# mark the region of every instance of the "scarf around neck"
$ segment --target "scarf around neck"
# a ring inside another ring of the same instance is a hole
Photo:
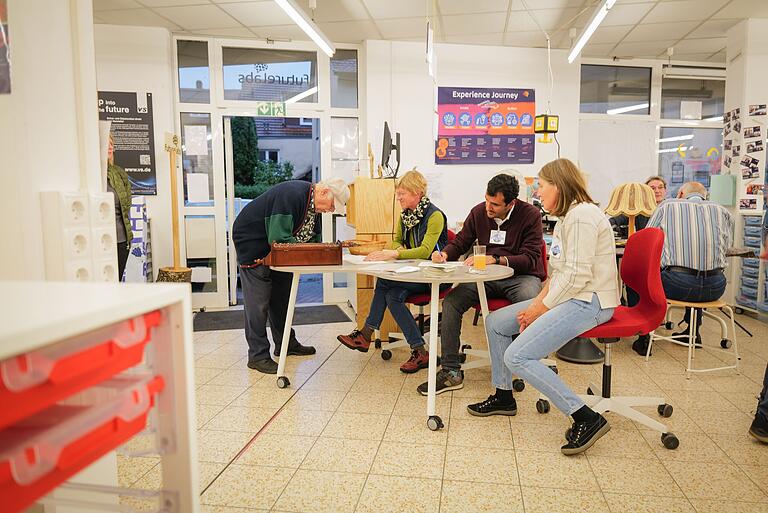
[[[401,221],[406,229],[410,229],[417,225],[423,218],[425,212],[431,203],[427,196],[423,196],[417,205],[415,209],[406,209],[401,212]]]

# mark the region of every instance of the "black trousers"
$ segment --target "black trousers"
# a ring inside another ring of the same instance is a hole
[[[245,322],[245,334],[249,349],[248,353],[249,361],[256,361],[270,358],[270,345],[266,329],[268,319],[272,336],[277,352],[281,348],[293,275],[289,273],[272,271],[268,266],[260,266],[252,268],[240,268],[239,272],[243,291]],[[298,344],[294,330],[291,329],[289,347]]]
[[[124,241],[125,242],[118,242],[117,245],[118,274],[118,280],[119,282],[123,281],[123,276],[129,254],[129,250],[128,243]]]

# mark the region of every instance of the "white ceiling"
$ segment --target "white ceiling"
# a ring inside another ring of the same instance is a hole
[[[568,48],[571,44],[571,28],[578,34],[593,12],[599,0],[318,0],[313,19],[332,41],[355,43],[367,39],[422,40],[425,34],[425,19],[430,16],[436,25],[436,39],[443,42],[532,47],[546,47],[546,38],[538,27],[548,30],[553,48]],[[665,57],[667,47],[675,47],[674,60],[723,62],[725,58],[726,31],[744,18],[768,18],[768,0],[618,0],[585,49],[583,55],[591,57]],[[166,27],[175,33],[282,40],[306,40],[306,36],[272,0],[93,0],[95,23]],[[308,12],[309,0],[298,0]]]

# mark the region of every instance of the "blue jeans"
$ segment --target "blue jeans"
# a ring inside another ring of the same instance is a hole
[[[386,309],[388,308],[404,335],[411,349],[415,349],[425,345],[424,339],[413,316],[405,303],[406,298],[414,294],[429,294],[431,289],[429,284],[401,282],[383,279],[377,279],[374,294],[365,324],[373,329],[379,329]],[[441,285],[441,289],[450,286],[450,284]]]
[[[512,378],[513,374],[524,379],[545,395],[566,415],[570,415],[585,404],[565,383],[562,379],[547,366],[538,361],[560,348],[572,339],[584,332],[609,320],[613,314],[614,308],[601,309],[598,297],[594,294],[591,302],[573,299],[557,305],[537,319],[521,333],[516,314],[528,307],[533,300],[518,303],[491,313],[486,322],[490,347],[493,386],[505,390],[512,390]]]
[[[699,302],[708,302],[718,300],[725,291],[727,281],[724,272],[706,277],[700,277],[682,272],[662,269],[661,278],[666,297],[673,300]],[[701,309],[697,309],[697,329],[701,326],[702,320]],[[686,308],[684,319],[686,323],[690,324],[690,309]]]

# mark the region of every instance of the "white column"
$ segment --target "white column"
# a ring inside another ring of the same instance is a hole
[[[0,182],[3,186],[0,201],[0,237],[3,247],[0,257],[0,279],[45,279],[39,192],[43,190],[98,190],[100,177],[98,150],[98,121],[93,41],[92,0],[9,0],[8,10],[11,62],[11,95],[0,95]]]

